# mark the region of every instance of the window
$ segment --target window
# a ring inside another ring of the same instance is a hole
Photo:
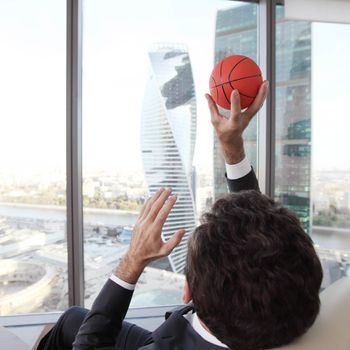
[[[213,65],[226,55],[241,54],[257,59],[257,5],[235,2],[203,1],[158,1],[138,2],[136,12],[134,3],[109,1],[84,0],[83,106],[83,163],[85,283],[85,305],[90,306],[100,288],[126,250],[139,209],[147,196],[154,193],[158,188],[171,186],[178,195],[178,202],[167,220],[163,233],[165,239],[179,228],[185,228],[187,233],[182,243],[168,258],[155,262],[141,277],[132,302],[132,307],[180,304],[186,251],[186,240],[198,221],[199,215],[213,202],[213,152],[218,158],[217,143],[213,144],[213,132],[204,94],[208,92],[209,78]],[[256,158],[256,124],[249,131],[249,157],[254,163]],[[220,157],[220,175],[226,189],[223,164]],[[218,185],[214,191],[221,192]]]
[[[66,48],[66,7],[64,1],[54,0],[47,1],[39,0],[28,1],[15,0],[0,2],[0,40],[2,48],[0,58],[0,93],[1,97],[0,110],[0,165],[0,315],[63,310],[68,306],[67,267],[67,252],[65,230],[66,221],[65,124],[66,108],[65,104]]]
[[[349,122],[346,115],[347,103],[350,93],[348,85],[350,71],[346,69],[350,55],[350,47],[346,39],[350,33],[350,26],[346,25],[289,20],[285,18],[283,7],[277,7],[276,41],[276,167],[275,171],[276,191],[276,198],[297,213],[306,230],[313,238],[324,268],[324,276],[323,287],[326,287],[337,279],[348,274],[350,245],[348,237],[350,232],[350,203],[349,199],[350,163],[345,153],[350,147],[350,143],[347,133]]]
[[[83,67],[83,178],[85,306],[89,307],[103,284],[127,249],[138,212],[146,197],[162,186],[171,186],[180,198],[163,231],[165,239],[180,227],[185,227],[188,235],[197,223],[200,215],[218,197],[227,191],[223,161],[213,134],[204,94],[208,91],[208,81],[213,65],[226,55],[245,54],[259,62],[258,40],[259,6],[251,2],[211,0],[207,1],[159,0],[132,2],[85,0],[77,14],[68,6],[68,11],[75,19],[84,12],[83,42],[73,41],[75,48],[83,43],[83,60],[67,64]],[[71,255],[78,258],[68,260],[75,279],[68,290],[66,202],[73,204],[66,192],[66,2],[55,0],[1,1],[0,8],[0,41],[3,49],[0,58],[0,116],[0,243],[0,315],[63,310],[68,306],[68,296],[82,304],[77,286],[82,280],[77,251],[69,249]],[[267,169],[275,172],[275,198],[295,212],[314,241],[324,268],[323,288],[341,277],[349,274],[350,233],[350,164],[345,154],[349,146],[347,109],[350,49],[347,43],[350,32],[348,25],[289,20],[285,18],[283,6],[278,6],[276,12],[276,110],[275,169]],[[168,258],[157,262],[146,269],[135,292],[132,307],[176,304],[180,302],[187,239]],[[263,135],[264,128],[256,125],[256,119],[245,134],[247,156],[255,168],[264,169],[266,159],[257,159],[257,135]],[[262,155],[270,147],[260,139]],[[79,143],[79,137],[73,133],[73,142]],[[68,35],[71,40],[76,33],[72,30]]]

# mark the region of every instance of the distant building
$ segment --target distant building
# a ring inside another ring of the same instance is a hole
[[[285,20],[283,14],[283,7],[277,7],[276,46],[276,145],[275,192],[276,198],[286,206],[290,208],[298,215],[306,230],[310,232],[310,192],[311,170],[311,22]],[[239,7],[218,11],[216,23],[215,44],[215,63],[227,56],[234,54],[243,54],[257,61],[257,6],[253,4],[246,4]],[[218,198],[227,192],[224,163],[217,139],[214,136],[214,199]],[[256,120],[245,133],[246,145],[246,154],[255,168],[257,163],[257,147]]]
[[[257,8],[256,4],[247,4],[242,6],[218,11],[216,20],[215,43],[215,53],[214,58],[215,64],[225,57],[236,54],[248,56],[257,62]],[[218,141],[214,131],[214,148],[213,152],[214,176],[214,200],[224,195],[228,192],[227,183],[225,176],[225,165]],[[257,141],[257,125],[255,120],[250,125],[246,131],[244,136],[245,140],[245,146],[246,154],[253,166],[256,167],[257,149],[256,143]]]
[[[310,22],[301,21],[285,20],[283,7],[277,7],[276,46],[276,78],[277,82],[276,93],[276,146],[275,179],[275,195],[278,200],[297,214],[306,231],[310,233],[311,212],[310,208],[311,168],[311,57],[312,42]]]
[[[175,231],[182,228],[186,229],[186,235],[180,245],[176,247],[169,257],[170,266],[174,272],[183,272],[185,265],[186,249],[188,236],[195,227],[195,195],[193,186],[195,185],[195,173],[192,164],[196,134],[196,102],[192,70],[189,55],[185,46],[176,44],[157,44],[149,52],[151,67],[150,76],[146,87],[141,120],[141,145],[144,168],[150,194],[154,194],[160,187],[171,187],[178,197],[177,203],[171,212],[166,222],[162,233],[165,240],[169,239]]]

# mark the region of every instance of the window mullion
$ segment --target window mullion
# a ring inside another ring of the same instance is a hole
[[[67,232],[68,266],[69,305],[83,305],[84,293],[83,224],[82,195],[82,0],[67,0],[67,110],[67,175]]]
[[[275,152],[275,99],[276,95],[275,58],[275,48],[276,16],[275,15],[277,0],[260,0],[259,5],[259,19],[258,23],[259,41],[259,55],[260,65],[264,77],[270,82],[269,93],[267,97],[266,102],[260,112],[258,123],[258,175],[261,191],[272,198],[274,198]]]

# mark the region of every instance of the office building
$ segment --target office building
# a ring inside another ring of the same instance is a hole
[[[257,61],[257,8],[253,3],[241,6],[217,11],[215,35],[215,44],[214,65],[225,57],[236,54],[245,55]],[[224,161],[217,138],[214,131],[214,143],[213,158],[214,172],[214,200],[228,192],[225,174],[225,165]],[[253,166],[256,167],[257,161],[257,148],[256,144],[257,138],[257,125],[255,120],[249,126],[244,135],[245,141],[245,146],[246,154]]]

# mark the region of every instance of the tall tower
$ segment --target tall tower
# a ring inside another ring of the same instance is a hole
[[[310,204],[311,172],[311,116],[312,112],[311,75],[312,64],[311,55],[312,51],[311,22],[287,20],[284,17],[284,10],[283,6],[278,6],[276,16],[277,20],[276,33],[276,130],[275,195],[277,200],[294,211],[298,216],[306,231],[310,232],[311,215]]]
[[[216,20],[215,43],[215,54],[214,56],[215,64],[225,57],[236,54],[248,56],[256,61],[257,57],[257,8],[256,4],[241,5],[243,6],[218,11]],[[225,164],[215,132],[214,133],[214,148],[213,152],[214,178],[214,200],[228,192],[227,183],[225,176]],[[257,125],[255,119],[249,126],[244,135],[245,141],[245,146],[246,154],[252,165],[256,168],[256,159]]]
[[[179,273],[184,272],[187,242],[189,235],[195,227],[195,200],[193,184],[195,171],[192,165],[196,135],[196,99],[191,64],[188,52],[184,45],[176,44],[155,44],[149,52],[149,57],[151,66],[150,75],[146,87],[141,120],[141,143],[143,163],[150,194],[154,194],[160,187],[171,187],[178,197],[177,202],[170,214],[164,226],[162,234],[165,240],[169,239],[175,231],[182,228],[186,230],[186,234],[180,245],[176,247],[169,257],[169,261],[173,271]]]
[[[276,147],[275,190],[276,199],[295,212],[303,224],[306,231],[310,231],[310,192],[311,170],[311,40],[311,22],[284,20],[283,6],[277,6],[276,42]],[[215,63],[227,56],[234,54],[242,54],[248,56],[257,61],[257,6],[253,4],[247,4],[237,7],[218,11],[216,23],[215,44]],[[214,198],[216,199],[227,192],[226,180],[224,177],[225,167],[217,139],[214,136]],[[245,132],[246,155],[256,169],[257,159],[257,134],[256,119]]]

